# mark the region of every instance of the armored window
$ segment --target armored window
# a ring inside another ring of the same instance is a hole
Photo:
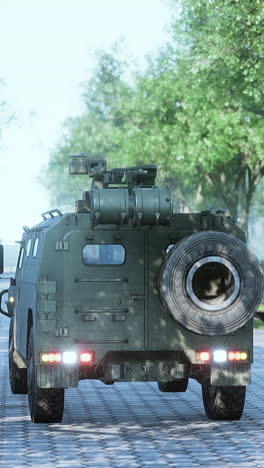
[[[37,255],[39,240],[39,238],[37,237],[34,242],[33,251],[33,257],[36,257]]]
[[[31,238],[30,238],[27,243],[26,252],[26,256],[29,256],[31,247]]]
[[[120,265],[124,263],[125,259],[125,249],[122,245],[118,244],[89,244],[84,247],[82,254],[83,262],[88,265]]]
[[[18,262],[18,268],[20,269],[22,265],[24,256],[24,248],[21,248],[19,255]]]

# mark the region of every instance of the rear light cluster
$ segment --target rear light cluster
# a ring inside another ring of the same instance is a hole
[[[78,353],[74,351],[67,351],[63,352],[42,352],[40,355],[40,362],[43,364],[61,364],[59,363],[66,364],[75,364],[86,365],[93,364],[95,360],[94,352],[90,351],[86,351],[84,352]]]
[[[219,350],[207,351],[197,351],[196,355],[196,359],[205,363],[215,362],[219,363],[228,362],[248,361],[249,357],[249,353],[245,351],[228,351],[221,349],[217,349]]]
[[[228,360],[233,361],[243,361],[248,360],[248,353],[246,352],[234,351],[230,351],[228,354]]]
[[[62,358],[62,357],[61,353],[44,353],[42,354],[41,355],[41,362],[46,363],[57,363],[61,362]]]

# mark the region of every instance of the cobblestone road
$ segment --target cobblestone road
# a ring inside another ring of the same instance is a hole
[[[83,381],[77,389],[66,390],[66,397],[64,418],[61,424],[34,425],[30,422],[26,395],[12,395],[9,388],[7,358],[7,340],[9,319],[1,316],[0,321],[0,466],[5,468],[34,467],[162,467],[223,467],[264,467],[264,413],[263,408],[264,386],[264,331],[255,331],[255,362],[253,368],[253,384],[248,388],[246,404],[242,420],[233,422],[211,422],[206,419],[203,408],[200,385],[192,380],[186,393],[178,394],[165,394],[158,391],[156,384],[149,383],[119,384],[108,386],[96,381]]]

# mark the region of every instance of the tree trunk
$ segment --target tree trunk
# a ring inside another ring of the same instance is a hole
[[[247,239],[248,237],[248,227],[249,211],[250,205],[249,200],[247,196],[245,196],[246,199],[244,204],[241,207],[241,214],[239,222],[240,227],[245,231]]]
[[[248,237],[248,227],[249,215],[252,198],[257,186],[264,174],[264,160],[256,163],[254,169],[251,169],[248,164],[251,155],[239,152],[233,162],[224,166],[216,166],[212,172],[204,173],[204,175],[206,182],[211,188],[215,197],[217,205],[216,207],[225,208],[230,215],[235,218],[238,224],[245,232]]]

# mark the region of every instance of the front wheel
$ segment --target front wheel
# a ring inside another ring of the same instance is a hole
[[[207,381],[202,384],[202,391],[204,407],[206,415],[209,419],[218,420],[239,420],[242,415],[244,407],[246,391],[246,386],[213,386]]]
[[[33,332],[31,331],[29,340],[28,355],[28,401],[31,419],[33,423],[57,423],[62,422],[64,406],[64,389],[54,389],[46,388],[42,389],[37,386],[36,375],[36,367],[34,353],[34,349]]]

